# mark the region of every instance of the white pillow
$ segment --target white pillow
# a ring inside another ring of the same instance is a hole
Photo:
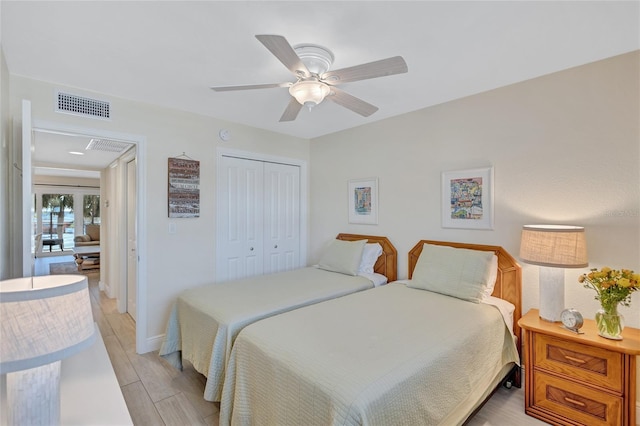
[[[378,243],[367,243],[364,247],[360,264],[358,269],[358,273],[367,273],[371,274],[374,273],[374,267],[379,257],[383,251],[382,246]]]
[[[341,273],[348,275],[357,275],[359,266],[362,258],[362,254],[367,240],[350,241],[336,240],[331,242],[325,251],[318,264],[318,267],[325,270]]]
[[[492,260],[494,253],[490,252],[427,244],[425,243],[421,254],[416,265],[412,278],[408,286],[435,292],[477,303],[481,301],[490,279]]]
[[[368,279],[373,283],[374,287],[377,287],[387,283],[388,281],[387,277],[384,275],[377,273],[359,273],[358,276],[361,276]]]
[[[487,280],[487,285],[483,292],[482,298],[483,302],[492,297],[493,290],[494,290],[497,278],[498,270],[498,257],[494,254],[491,260],[490,270],[490,274]]]

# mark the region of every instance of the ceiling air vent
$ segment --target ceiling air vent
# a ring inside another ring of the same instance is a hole
[[[87,145],[86,150],[122,153],[129,149],[134,144],[124,142],[104,139],[94,139],[96,138],[90,140],[89,144]]]
[[[88,117],[104,119],[110,119],[110,106],[109,102],[83,97],[62,92],[57,92],[56,112],[59,112],[80,115]]]

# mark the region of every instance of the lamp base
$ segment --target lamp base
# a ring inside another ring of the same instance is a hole
[[[7,419],[9,425],[60,425],[60,374],[61,362],[57,361],[52,363],[30,369],[8,373],[6,378],[8,415]]]
[[[561,313],[564,309],[564,268],[540,267],[539,274],[539,316],[544,320],[552,322],[557,322],[561,321]]]

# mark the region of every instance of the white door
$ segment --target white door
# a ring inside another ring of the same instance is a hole
[[[137,214],[136,209],[136,161],[135,159],[127,163],[127,223],[126,227],[127,233],[127,311],[132,318],[136,321],[136,302],[137,280],[137,265],[138,261],[137,248],[136,218]]]
[[[264,222],[265,226],[264,239],[265,244],[264,253],[264,273],[271,273],[295,269],[299,266],[300,244],[300,167],[292,165],[273,163],[264,163]]]
[[[221,281],[227,281],[255,275],[262,274],[263,270],[263,162],[225,156],[221,160],[218,187],[218,234],[217,265],[216,280]]]
[[[22,100],[22,169],[22,211],[22,276],[26,277],[34,275],[34,262],[35,250],[33,226],[32,219],[34,215],[35,207],[33,203],[34,198],[32,188],[32,162],[31,157],[33,148],[31,106],[31,102],[27,100]]]
[[[217,266],[216,277],[218,281],[227,281],[260,274],[290,270],[300,266],[301,188],[300,182],[301,178],[300,166],[226,156],[222,156],[219,164],[218,183],[218,221]]]

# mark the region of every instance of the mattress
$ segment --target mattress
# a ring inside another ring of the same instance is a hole
[[[221,404],[220,425],[255,425],[432,425],[461,423],[495,385],[498,377],[519,361],[514,339],[497,307],[491,305],[473,303],[395,283],[347,296],[267,319],[248,326],[237,337],[227,369]]]
[[[284,312],[374,287],[370,279],[360,276],[351,276],[311,267],[290,271],[260,276],[234,281],[203,286],[185,291],[178,298],[172,309],[164,338],[159,354],[175,367],[181,369],[183,359],[189,361],[195,369],[207,378],[204,395],[205,400],[219,401],[225,374],[225,370],[233,343],[238,333],[246,326],[262,319]]]

